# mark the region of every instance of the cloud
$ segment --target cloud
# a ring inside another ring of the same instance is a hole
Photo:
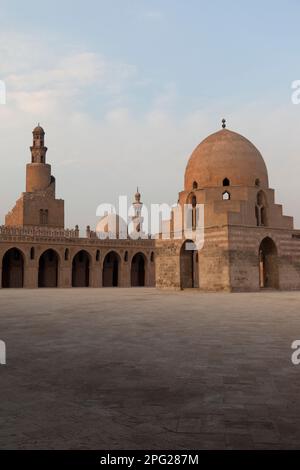
[[[17,34],[0,32],[1,78],[6,84],[8,104],[23,112],[27,112],[31,114],[57,112],[62,108],[78,106],[91,94],[107,102],[120,102],[127,87],[131,87],[137,79],[137,66],[124,62],[110,59],[100,54],[78,48],[74,50],[63,49],[58,42],[45,43],[31,35]]]

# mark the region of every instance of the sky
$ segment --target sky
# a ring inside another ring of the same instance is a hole
[[[300,79],[300,2],[296,0],[279,1],[195,0],[66,0],[38,1],[0,0],[0,80],[6,84],[6,104],[0,104],[0,225],[25,187],[25,165],[29,162],[33,128],[39,121],[46,131],[47,159],[56,178],[57,197],[65,199],[66,227],[96,227],[96,207],[102,203],[116,204],[119,195],[127,195],[131,202],[138,184],[144,203],[176,203],[179,191],[183,189],[184,172],[189,156],[201,140],[221,127],[221,118],[226,117],[228,128],[244,135],[260,149],[268,167],[270,184],[276,191],[276,202],[283,204],[284,215],[294,215],[296,227],[300,228],[299,196],[300,150],[300,106],[292,103],[292,82]]]

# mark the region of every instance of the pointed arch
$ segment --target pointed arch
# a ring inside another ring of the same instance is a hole
[[[103,263],[103,287],[118,287],[120,282],[120,275],[121,259],[118,253],[114,251],[110,251],[105,257]]]
[[[58,286],[58,276],[59,256],[57,252],[52,249],[48,249],[42,253],[39,259],[38,283],[38,287],[48,287],[50,288]]]
[[[143,253],[139,252],[133,256],[131,263],[131,286],[134,287],[141,287],[145,286],[146,264],[147,260],[145,255]]]
[[[22,288],[24,285],[24,256],[21,250],[17,248],[12,248],[7,250],[3,257],[2,262],[2,288]]]
[[[180,285],[181,289],[188,288],[194,288],[199,286],[198,271],[198,254],[196,246],[192,240],[186,240],[183,244],[180,251]]]
[[[73,257],[72,264],[72,287],[89,287],[90,283],[90,270],[91,258],[89,253],[85,250],[81,250]]]
[[[268,288],[279,289],[279,280],[278,257],[278,253],[276,245],[274,241],[269,237],[265,237],[262,241],[259,248],[259,284],[261,288]]]

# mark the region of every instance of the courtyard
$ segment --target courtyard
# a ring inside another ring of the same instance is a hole
[[[255,449],[300,448],[300,367],[291,363],[291,343],[300,337],[300,292],[263,291],[258,293],[228,294],[204,294],[196,290],[164,291],[148,288],[119,289],[113,288],[79,289],[1,289],[0,294],[0,339],[6,342],[8,364],[0,366],[0,449]]]

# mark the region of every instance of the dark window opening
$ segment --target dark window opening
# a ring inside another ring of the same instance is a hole
[[[48,210],[40,209],[40,225],[47,225],[48,223]]]

